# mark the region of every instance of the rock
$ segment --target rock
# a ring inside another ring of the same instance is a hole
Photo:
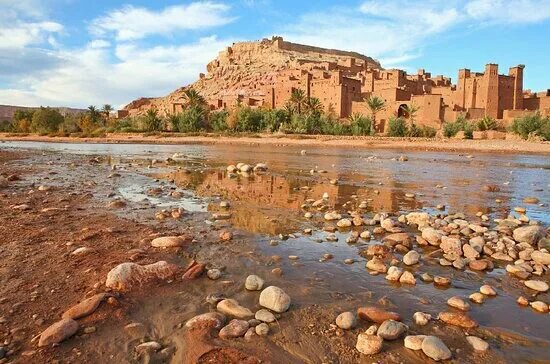
[[[441,241],[442,234],[438,231],[433,228],[429,227],[422,229],[422,238],[426,240],[430,245],[439,246],[439,245]]]
[[[245,288],[250,291],[258,291],[262,289],[264,284],[264,280],[261,278],[255,275],[249,275],[246,279],[245,284]]]
[[[468,265],[471,270],[482,271],[488,268],[488,262],[485,260],[471,260],[468,264]]]
[[[222,314],[217,312],[209,312],[195,316],[186,322],[185,326],[188,328],[202,327],[206,326],[215,328],[216,329],[220,329],[224,325],[226,321],[226,317]]]
[[[400,322],[392,320],[386,320],[379,327],[376,335],[386,340],[394,340],[398,338],[405,333],[408,329],[406,325]]]
[[[366,334],[371,335],[375,335],[378,329],[378,326],[376,325],[371,325],[365,332]]]
[[[62,314],[62,318],[69,318],[75,320],[89,315],[93,313],[106,298],[110,297],[110,295],[106,293],[100,293],[93,296],[82,301],[69,309]]]
[[[367,306],[365,307],[360,307],[357,311],[357,316],[361,319],[377,323],[381,323],[387,320],[401,321],[401,316],[397,313],[383,310],[373,306]]]
[[[337,222],[337,226],[340,228],[348,228],[352,226],[352,221],[348,219],[344,218],[346,219],[342,219]]]
[[[141,265],[129,262],[120,264],[114,268],[108,273],[105,285],[114,290],[127,290],[133,286],[140,285],[156,280],[164,280],[173,277],[177,272],[179,268],[175,264],[170,264],[165,261],[161,261],[147,265]]]
[[[392,243],[391,245],[401,244],[407,246],[411,245],[410,244],[410,238],[409,234],[405,233],[393,233],[395,234],[391,234],[384,237],[383,241]]]
[[[233,233],[229,231],[222,231],[221,233],[220,231],[219,237],[220,241],[224,242],[229,241],[233,239]]]
[[[517,302],[517,303],[522,306],[526,306],[529,305],[529,302],[525,297],[522,296],[518,297]]]
[[[436,361],[445,360],[450,359],[452,355],[450,351],[444,343],[438,337],[434,336],[426,336],[423,341],[421,348],[424,353],[425,354],[432,359]]]
[[[544,302],[540,301],[535,301],[530,303],[531,307],[535,310],[542,313],[548,313],[549,309],[549,305]]]
[[[249,327],[249,328],[245,334],[244,337],[245,341],[250,341],[254,340],[257,336],[256,332],[255,331],[255,327]]]
[[[449,278],[440,276],[435,276],[434,279],[434,284],[440,286],[446,286],[450,285],[451,281]]]
[[[488,285],[484,285],[480,287],[480,292],[485,295],[490,296],[495,296],[497,295],[496,291],[492,286]]]
[[[201,276],[205,269],[205,265],[197,262],[198,261],[193,260],[186,270],[182,276],[182,279],[187,280],[191,280],[196,279],[200,276]]]
[[[82,256],[91,253],[95,251],[93,248],[85,247],[80,247],[71,252],[71,255],[80,256]]]
[[[346,330],[355,328],[357,324],[357,320],[355,315],[351,312],[344,312],[340,314],[339,314],[336,319],[336,325],[342,329]]]
[[[72,336],[78,331],[79,327],[78,322],[70,318],[63,318],[63,319],[53,324],[41,333],[38,344],[39,347],[49,346],[50,345],[59,343]]]
[[[256,312],[255,317],[256,319],[261,321],[263,322],[270,323],[276,321],[276,318],[274,314],[269,311],[265,309],[261,309]]]
[[[467,329],[472,329],[478,326],[478,323],[462,313],[448,312],[442,312],[438,314],[438,319],[447,324],[456,326],[461,327]]]
[[[393,281],[399,281],[400,278],[403,273],[403,269],[400,268],[396,266],[391,266],[388,270],[387,274],[385,278],[386,280]]]
[[[7,354],[6,349],[2,346],[0,346],[0,360],[5,358],[6,354]],[[2,178],[0,175],[0,188],[1,186],[1,178]]]
[[[233,299],[224,299],[218,303],[216,309],[220,312],[226,315],[235,317],[241,319],[246,319],[254,317],[254,313],[249,309],[240,305],[239,302]]]
[[[341,219],[341,215],[335,212],[329,212],[324,215],[324,219],[328,221],[340,220]]]
[[[403,263],[409,266],[412,265],[416,264],[418,263],[420,258],[420,254],[416,251],[415,250],[411,250],[403,256]]]
[[[427,335],[409,335],[405,337],[404,342],[404,346],[409,349],[417,351],[422,349],[422,344],[426,336]]]
[[[393,231],[391,230],[395,227],[395,223],[392,219],[388,218],[385,218],[387,219],[383,219],[380,223],[381,227],[387,231]]]
[[[428,324],[432,317],[430,314],[422,312],[415,312],[413,316],[413,319],[416,325],[423,326],[424,326]]]
[[[536,225],[528,225],[530,226],[519,227],[513,230],[513,239],[517,242],[521,243],[524,242],[532,245],[536,244],[543,234],[541,226]]]
[[[550,265],[550,253],[548,253],[540,251],[533,251],[531,254],[531,259],[537,263],[546,265]]]
[[[291,297],[285,293],[281,288],[274,286],[270,286],[263,290],[260,295],[259,302],[260,305],[278,313],[286,312],[289,308],[291,303]]]
[[[549,287],[549,286],[546,282],[535,280],[528,280],[524,282],[525,286],[527,286],[529,288],[539,292],[544,292],[548,291]]]
[[[471,301],[476,303],[481,304],[485,301],[485,297],[482,293],[478,292],[477,292],[470,294],[469,298]]]
[[[152,353],[156,352],[162,348],[161,344],[155,341],[150,341],[137,345],[136,348],[136,352],[140,354],[145,353]]]
[[[489,344],[484,340],[478,337],[474,336],[467,336],[466,339],[471,346],[472,346],[475,351],[479,351],[483,352],[488,350],[489,346]]]
[[[496,260],[509,261],[513,261],[514,259],[507,254],[503,252],[497,252],[493,254],[490,257]]]
[[[180,236],[165,236],[167,237],[162,237],[156,238],[152,240],[151,245],[152,247],[163,248],[179,247],[184,246],[186,242],[190,242],[190,239],[186,237]]]
[[[229,324],[222,328],[219,333],[219,337],[223,339],[242,337],[247,331],[249,329],[249,325],[247,321],[236,319],[234,319],[229,322]]]
[[[255,327],[255,331],[257,335],[262,336],[267,336],[269,332],[269,326],[265,323],[261,323]]]
[[[214,269],[210,269],[207,271],[207,275],[209,279],[216,280],[222,277],[222,273],[219,269],[213,268]]]
[[[447,304],[452,307],[456,308],[463,311],[467,311],[470,309],[470,305],[460,297],[458,296],[453,296],[447,300]]]
[[[434,281],[434,279],[429,273],[425,272],[426,273],[421,274],[420,279],[421,277],[422,281],[429,283]]]
[[[441,241],[440,248],[447,254],[452,254],[453,256],[457,256],[457,257],[462,255],[462,244],[460,240],[461,239],[451,237],[443,236],[441,237]]]
[[[369,335],[365,333],[360,333],[357,338],[356,349],[361,353],[367,355],[373,355],[378,353],[381,351],[383,344],[383,338],[373,335]]]
[[[381,273],[386,273],[387,269],[386,265],[385,265],[384,261],[376,257],[367,262],[366,267],[368,269]]]
[[[261,321],[254,318],[252,319],[250,319],[246,322],[248,322],[250,327],[255,327],[263,322],[261,322]]]
[[[420,228],[422,228],[429,225],[430,217],[431,216],[427,213],[423,212],[412,212],[406,215],[406,219],[407,223],[411,225],[412,224],[416,225]]]
[[[469,259],[473,260],[479,258],[480,255],[479,252],[470,245],[469,244],[465,244],[462,246],[463,254],[464,256]]]
[[[414,276],[411,272],[407,271],[404,271],[399,280],[399,282],[403,284],[416,285],[416,280]]]

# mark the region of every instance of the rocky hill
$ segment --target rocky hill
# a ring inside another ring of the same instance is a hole
[[[327,62],[341,64],[349,63],[350,58],[369,67],[380,68],[379,62],[369,57],[353,52],[328,49],[292,43],[285,41],[280,37],[276,37],[259,41],[235,43],[219,53],[218,57],[207,64],[207,74],[199,74],[199,79],[192,84],[178,89],[164,97],[154,98],[142,98],[131,102],[123,108],[128,111],[130,115],[141,115],[151,108],[157,109],[160,115],[166,115],[172,112],[172,105],[182,101],[184,92],[187,87],[192,87],[208,100],[213,100],[233,95],[240,95],[244,97],[261,95],[263,86],[272,84],[280,71],[295,69],[310,69],[313,65]]]

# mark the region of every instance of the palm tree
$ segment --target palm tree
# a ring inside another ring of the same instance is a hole
[[[418,111],[421,108],[413,103],[409,104],[411,105],[402,105],[401,108],[406,117],[410,120],[412,130],[415,127],[414,120]]]
[[[321,114],[323,110],[323,106],[319,99],[315,97],[312,97],[307,100],[307,102],[306,106],[308,111],[312,114]]]
[[[295,110],[294,104],[289,100],[283,105],[283,110],[287,113],[289,118],[292,116]]]
[[[145,118],[144,118],[146,130],[149,131],[160,131],[162,128],[162,120],[158,115],[158,111],[155,109],[150,109],[146,111]]]
[[[296,109],[299,115],[301,115],[302,107],[302,106],[306,105],[307,99],[304,91],[300,89],[293,89],[290,100],[296,107]]]
[[[371,135],[373,135],[376,127],[376,114],[381,111],[385,109],[385,104],[384,100],[377,96],[371,96],[366,100],[367,104],[367,105],[371,112],[372,116],[371,131]]]
[[[193,106],[195,105],[204,106],[206,105],[206,101],[204,97],[194,89],[190,88],[184,91],[184,97],[188,106]]]
[[[96,124],[99,118],[99,112],[96,106],[92,105],[91,104],[88,108],[88,112],[90,119],[91,122],[95,124]]]
[[[110,114],[114,109],[113,108],[110,104],[106,104],[104,105],[103,106],[102,111],[107,119],[109,118]]]

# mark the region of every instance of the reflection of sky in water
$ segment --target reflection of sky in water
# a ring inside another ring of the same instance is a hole
[[[505,217],[516,206],[526,206],[530,217],[550,224],[550,216],[547,205],[550,198],[548,190],[550,178],[550,162],[547,156],[471,152],[474,158],[467,158],[465,154],[441,152],[339,148],[276,146],[220,145],[158,145],[136,144],[75,144],[20,142],[0,143],[0,148],[14,147],[47,150],[83,154],[107,154],[117,158],[131,158],[164,159],[178,152],[194,162],[202,162],[215,167],[223,167],[231,163],[244,162],[253,164],[260,162],[267,163],[271,171],[282,177],[297,176],[301,178],[312,178],[315,185],[321,178],[327,183],[328,179],[334,178],[340,181],[337,199],[345,202],[353,194],[367,191],[365,198],[375,198],[372,192],[377,189],[386,199],[386,204],[380,208],[405,211],[420,207],[432,209],[438,204],[445,204],[449,212],[460,211],[472,215],[479,211],[490,213],[495,217]],[[529,196],[536,196],[545,206],[523,204],[523,199]],[[487,184],[499,185],[500,192],[491,193],[483,192],[482,187]],[[417,194],[416,203],[412,204],[403,197],[408,191]],[[317,168],[327,170],[326,174],[310,177],[309,170]],[[396,158],[401,154],[407,154],[409,162],[399,162],[391,159]],[[307,149],[307,156],[300,155],[300,149]],[[446,188],[434,188],[439,184]],[[495,199],[501,199],[503,203],[497,203]]]

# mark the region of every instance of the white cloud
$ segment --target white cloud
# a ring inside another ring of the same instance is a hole
[[[61,33],[63,30],[63,26],[59,23],[47,21],[39,22],[19,22],[19,21],[14,24],[10,24],[6,26],[0,26],[0,49],[19,48],[23,48],[30,45],[42,43],[47,40],[53,35]]]
[[[550,1],[546,0],[472,0],[467,3],[464,8],[468,16],[477,20],[484,20],[497,23],[531,23],[538,22],[550,19]]]
[[[224,46],[230,44],[232,40],[220,40],[213,36],[201,39],[194,43],[177,46],[160,46],[144,48],[134,44],[115,45],[114,49],[106,48],[107,44],[102,42],[92,42],[83,48],[58,51],[55,56],[63,60],[60,64],[46,72],[39,74],[31,74],[18,80],[12,89],[0,90],[0,97],[3,103],[25,105],[41,105],[82,107],[92,104],[100,105],[106,103],[121,106],[136,98],[144,96],[162,96],[185,84],[190,83],[198,79],[199,72],[204,72],[207,62],[213,59]]]
[[[203,29],[227,24],[235,20],[228,15],[229,7],[223,3],[208,2],[194,2],[187,5],[178,5],[167,7],[158,11],[154,11],[141,7],[136,7],[129,5],[111,12],[105,16],[92,21],[90,28],[92,34],[103,36],[110,33],[114,33],[117,40],[123,41],[140,39],[150,35],[170,35],[177,31]]]

